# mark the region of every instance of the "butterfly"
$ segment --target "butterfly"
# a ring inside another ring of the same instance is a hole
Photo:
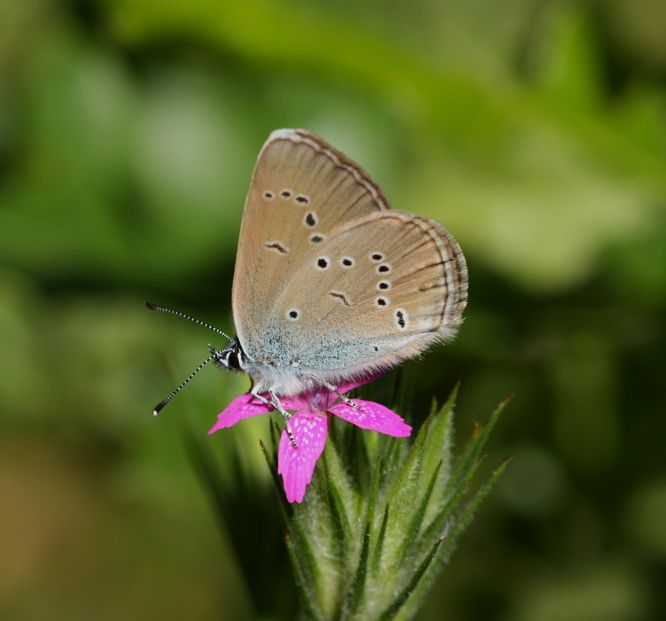
[[[172,309],[150,304],[151,309],[185,317],[230,339],[222,350],[209,345],[210,354],[183,383],[154,409],[156,415],[209,361],[229,370],[246,372],[252,380],[251,394],[260,402],[270,405],[290,419],[279,398],[335,390],[341,385],[371,377],[423,352],[430,344],[454,338],[467,302],[468,274],[465,258],[455,238],[436,221],[391,208],[379,187],[361,167],[317,135],[301,129],[282,129],[272,132],[259,153],[243,212],[232,290],[232,308],[237,337],[232,338],[212,326]]]

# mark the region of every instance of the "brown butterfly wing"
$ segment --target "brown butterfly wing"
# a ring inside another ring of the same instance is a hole
[[[335,228],[314,254],[308,257],[285,285],[274,305],[268,331],[269,340],[280,342],[280,364],[297,365],[304,372],[333,383],[375,369],[383,369],[417,354],[434,341],[451,338],[460,324],[467,299],[467,269],[465,259],[455,239],[437,222],[398,211],[390,210],[371,214]]]
[[[246,353],[256,359],[266,354],[266,337],[269,325],[275,316],[274,305],[300,266],[309,262],[334,228],[343,223],[389,209],[380,190],[363,170],[323,140],[303,130],[277,130],[271,134],[258,156],[245,206],[239,240],[232,294],[233,313],[239,339]],[[280,352],[279,343],[274,345]]]

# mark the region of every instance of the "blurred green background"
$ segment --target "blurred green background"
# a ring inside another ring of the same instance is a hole
[[[517,393],[491,442],[490,465],[511,454],[514,461],[447,567],[420,620],[614,621],[666,619],[666,411],[666,4],[661,0],[567,2],[562,0],[269,1],[222,2],[1,0],[0,22],[0,619],[9,620],[246,619],[256,614],[230,538],[217,528],[215,512],[193,466],[184,438],[200,437],[216,456],[225,485],[247,501],[233,505],[239,523],[252,524],[258,539],[277,541],[277,552],[256,546],[240,560],[256,568],[269,599],[287,590],[290,576],[271,576],[271,554],[281,554],[277,517],[258,510],[275,504],[257,443],[266,421],[248,421],[231,432],[204,437],[217,412],[248,382],[209,368],[155,421],[149,410],[205,356],[210,335],[184,322],[151,314],[141,306],[146,299],[180,308],[231,331],[230,294],[237,235],[245,193],[258,150],[271,129],[303,126],[325,137],[363,165],[383,188],[394,206],[438,219],[458,237],[470,264],[470,305],[458,340],[407,366],[415,382],[416,409],[425,411],[433,394],[442,400],[459,378],[463,381],[458,412],[459,443],[506,394]],[[238,449],[243,457],[244,489],[228,459]]]

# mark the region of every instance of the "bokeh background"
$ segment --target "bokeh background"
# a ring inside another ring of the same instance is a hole
[[[288,582],[271,555],[280,554],[278,517],[258,508],[276,505],[256,439],[267,431],[265,421],[248,421],[228,434],[204,437],[216,414],[248,382],[209,368],[155,421],[150,409],[204,357],[211,335],[189,324],[145,311],[144,299],[176,306],[233,332],[229,294],[244,194],[258,150],[272,128],[304,127],[321,134],[360,163],[379,181],[394,206],[439,219],[457,236],[470,262],[470,307],[458,340],[407,366],[413,377],[416,409],[425,411],[433,395],[441,400],[462,379],[458,418],[459,443],[509,392],[516,395],[491,442],[490,465],[511,454],[514,462],[466,535],[419,619],[510,621],[630,621],[666,619],[666,397],[666,4],[660,0],[522,0],[306,1],[122,0],[112,1],[3,0],[0,4],[0,618],[9,621],[58,620],[247,619],[259,614],[239,566],[254,567],[269,600],[287,598]],[[249,546],[240,558],[193,464],[187,438],[201,438],[218,461],[221,480],[243,501],[230,504],[239,524],[251,525],[259,542],[278,536],[276,550]],[[242,455],[242,467],[225,467],[235,451]]]

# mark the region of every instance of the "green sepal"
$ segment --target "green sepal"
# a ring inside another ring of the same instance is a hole
[[[395,617],[411,595],[416,589],[427,570],[431,565],[437,553],[443,538],[436,539],[429,552],[419,565],[413,575],[410,581],[407,585],[399,594],[396,598],[385,610],[379,617],[380,621],[389,621]]]

